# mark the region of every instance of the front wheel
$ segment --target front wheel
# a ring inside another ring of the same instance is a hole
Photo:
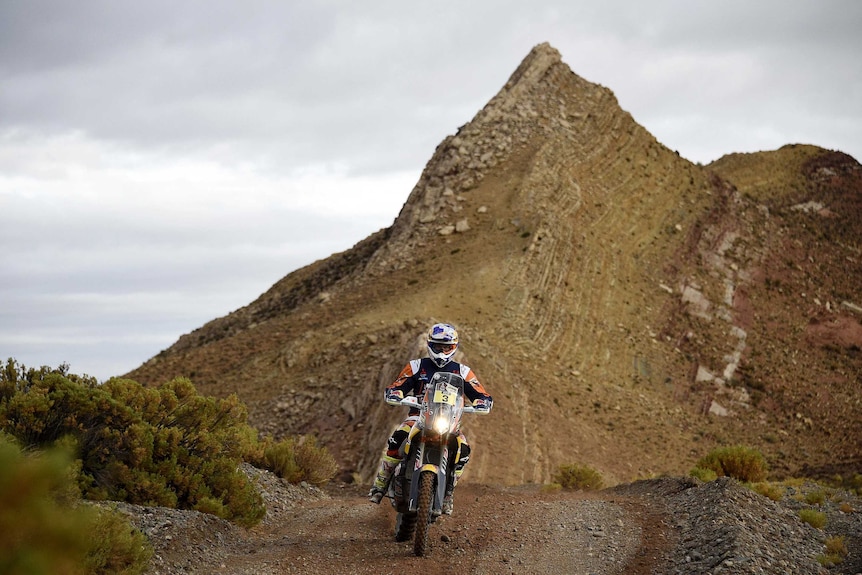
[[[428,532],[432,519],[431,512],[436,480],[436,474],[430,471],[423,471],[420,476],[419,481],[418,504],[416,519],[416,531],[414,541],[414,554],[417,556],[425,556],[427,549]]]

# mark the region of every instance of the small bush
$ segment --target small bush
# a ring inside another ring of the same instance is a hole
[[[767,474],[767,466],[761,453],[754,449],[743,446],[732,446],[715,449],[697,462],[696,468],[711,470],[719,477],[726,476],[731,477],[743,482],[755,483],[765,481]]]
[[[848,549],[846,545],[844,536],[836,536],[832,537],[828,537],[825,542],[825,553],[817,556],[818,562],[823,566],[828,567],[839,564],[845,559],[848,554]]]
[[[706,469],[699,467],[695,467],[690,471],[690,475],[704,482],[709,482],[714,481],[717,477],[716,472],[711,469]]]
[[[199,512],[206,513],[220,517],[226,517],[229,515],[222,501],[211,497],[203,497],[195,503],[194,510]]]
[[[806,508],[799,511],[799,516],[802,521],[817,529],[821,529],[825,526],[827,517],[825,513]]]
[[[288,438],[271,444],[266,447],[263,454],[263,463],[262,467],[271,471],[280,477],[291,483],[298,483],[301,479],[301,472],[295,458],[295,449],[296,438]]]
[[[826,552],[830,554],[837,553],[845,556],[849,553],[846,545],[844,536],[834,536],[832,537],[828,537],[825,542]]]
[[[804,500],[807,504],[812,505],[821,505],[825,502],[826,496],[825,492],[822,490],[815,490],[817,491],[812,491],[805,494]]]
[[[759,482],[751,485],[751,489],[757,493],[766,497],[774,501],[780,501],[784,495],[784,490],[778,485],[767,482]]]
[[[304,480],[314,485],[321,485],[329,481],[338,471],[338,467],[334,459],[325,447],[319,446],[317,444],[316,438],[312,436],[307,436],[297,442],[296,451],[296,460],[303,472]]]
[[[857,495],[862,495],[862,474],[857,473],[851,477],[845,478],[840,475],[836,475],[833,479],[833,484],[838,487],[840,487]]]
[[[291,437],[272,444],[264,449],[264,467],[291,483],[298,483],[305,481],[314,485],[321,485],[333,478],[339,469],[334,459],[325,447],[319,447],[313,435],[303,437]]]
[[[600,473],[594,469],[585,465],[570,464],[568,465],[560,465],[554,476],[554,482],[569,490],[594,490],[603,488],[603,479]]]
[[[90,544],[87,555],[83,563],[85,573],[97,575],[105,574],[140,575],[146,570],[153,553],[152,549],[145,535],[136,529],[132,528],[128,520],[116,512],[107,510],[96,510],[89,538]]]

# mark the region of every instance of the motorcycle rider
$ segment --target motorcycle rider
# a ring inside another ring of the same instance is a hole
[[[456,362],[452,359],[458,349],[459,341],[458,333],[452,325],[444,323],[437,323],[432,326],[426,336],[428,357],[411,360],[402,370],[395,381],[385,389],[384,398],[388,404],[397,405],[406,396],[413,395],[419,397],[423,397],[425,386],[431,379],[434,374],[441,371],[460,374],[465,380],[464,390],[466,398],[472,401],[473,407],[483,411],[490,411],[493,401],[475,375],[470,367]],[[368,495],[370,502],[379,503],[384,496],[389,482],[396,466],[404,457],[403,446],[413,425],[418,421],[420,410],[411,408],[407,418],[396,429],[392,434],[381,458],[377,475]],[[459,446],[458,457],[454,467],[454,480],[451,485],[447,483],[442,509],[444,514],[451,515],[453,506],[453,490],[469,459],[470,447],[463,433],[459,429],[458,442]]]

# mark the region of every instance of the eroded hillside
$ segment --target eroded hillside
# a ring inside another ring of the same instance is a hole
[[[496,96],[470,122],[439,144],[393,225],[346,251],[289,274],[254,302],[187,335],[128,376],[151,385],[179,375],[190,377],[203,393],[219,396],[235,392],[249,405],[251,422],[267,433],[316,433],[337,455],[346,476],[369,477],[387,435],[402,413],[381,403],[381,392],[407,360],[422,352],[420,336],[429,322],[453,322],[462,331],[462,360],[474,368],[496,399],[494,413],[464,424],[476,450],[467,475],[474,480],[508,484],[545,481],[560,462],[593,464],[613,483],[660,473],[684,473],[714,445],[742,442],[762,448],[777,473],[861,468],[862,398],[857,385],[862,369],[860,233],[862,229],[862,169],[851,157],[809,146],[794,146],[763,154],[730,155],[709,166],[694,165],[659,143],[620,107],[611,91],[578,77],[547,44],[535,47]]]

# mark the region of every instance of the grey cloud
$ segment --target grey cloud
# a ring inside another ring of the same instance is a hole
[[[0,292],[0,358],[13,357],[30,365],[70,363],[74,369],[103,379],[130,370],[186,333],[206,322],[250,303],[289,271],[342,250],[367,233],[366,223],[300,214],[281,218],[276,229],[259,220],[247,221],[231,229],[227,226],[176,222],[160,229],[146,229],[154,223],[146,217],[137,228],[124,226],[123,220],[109,224],[83,219],[61,225],[55,220],[38,230],[28,218],[16,229],[0,216],[3,249],[0,258],[3,280]],[[327,234],[313,233],[322,228]]]
[[[9,350],[31,363],[60,361],[94,363],[103,377],[120,362],[130,369],[189,330],[249,302],[290,270],[349,246],[397,216],[399,199],[372,215],[328,214],[291,208],[291,201],[313,192],[296,187],[259,198],[266,210],[249,210],[242,201],[260,184],[272,189],[309,170],[378,177],[397,171],[418,173],[442,139],[468,121],[497,92],[533,45],[549,40],[576,74],[612,89],[623,107],[662,142],[691,160],[710,161],[728,152],[769,149],[797,141],[839,149],[862,159],[862,36],[858,32],[862,6],[857,0],[729,2],[541,1],[398,3],[233,1],[10,0],[0,3],[0,353]],[[168,186],[186,196],[183,177],[201,163],[230,178],[238,196],[202,197],[200,208],[150,210],[141,198],[153,186]]]

